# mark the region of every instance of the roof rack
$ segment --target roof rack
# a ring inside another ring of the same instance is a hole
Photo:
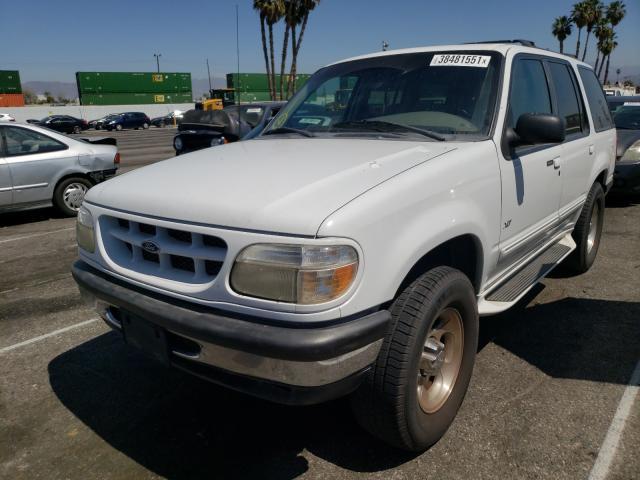
[[[499,40],[487,41],[467,42],[467,44],[499,44],[503,43],[512,44],[518,44],[523,46],[532,47],[536,47],[535,43],[531,40],[519,39],[513,39],[511,40]]]

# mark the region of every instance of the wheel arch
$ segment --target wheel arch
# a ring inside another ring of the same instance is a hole
[[[468,277],[474,288],[475,293],[479,292],[482,280],[484,254],[481,241],[477,236],[469,233],[456,236],[441,243],[424,254],[416,261],[405,275],[396,290],[395,298],[405,287],[430,269],[440,266],[448,266],[459,270]]]

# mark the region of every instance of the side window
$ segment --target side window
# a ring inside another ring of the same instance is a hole
[[[593,71],[593,70],[583,67],[578,68],[586,94],[589,107],[593,120],[595,132],[598,132],[613,128],[614,126],[604,93],[600,84]]]
[[[558,110],[558,115],[566,120],[566,134],[569,135],[583,132],[583,123],[582,112],[576,90],[575,79],[566,64],[554,62],[548,62],[555,91]]]
[[[510,108],[508,122],[508,127],[515,128],[518,119],[522,114],[529,113],[539,113],[552,114],[549,90],[544,69],[541,61],[533,59],[520,59],[515,62],[512,69],[512,73],[511,88],[509,102]]]
[[[7,156],[15,156],[31,154],[52,152],[67,149],[66,145],[47,136],[31,130],[17,127],[5,127],[5,135]]]

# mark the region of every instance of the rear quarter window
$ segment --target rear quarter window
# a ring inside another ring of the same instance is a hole
[[[595,75],[593,70],[583,67],[579,67],[578,70],[584,86],[586,95],[594,125],[595,132],[599,132],[613,128],[614,125],[603,89]]]

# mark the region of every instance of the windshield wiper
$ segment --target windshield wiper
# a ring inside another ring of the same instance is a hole
[[[435,140],[442,141],[446,141],[445,137],[433,131],[408,125],[378,120],[359,120],[355,121],[351,121],[341,122],[332,126],[339,129],[355,127],[362,128],[362,127],[371,129],[375,131],[388,132],[396,131],[399,129],[412,132],[417,133]]]
[[[279,127],[277,128],[271,129],[263,133],[263,135],[285,134],[289,133],[293,133],[301,135],[307,137],[311,138],[316,136],[315,135],[305,130],[288,127]]]

